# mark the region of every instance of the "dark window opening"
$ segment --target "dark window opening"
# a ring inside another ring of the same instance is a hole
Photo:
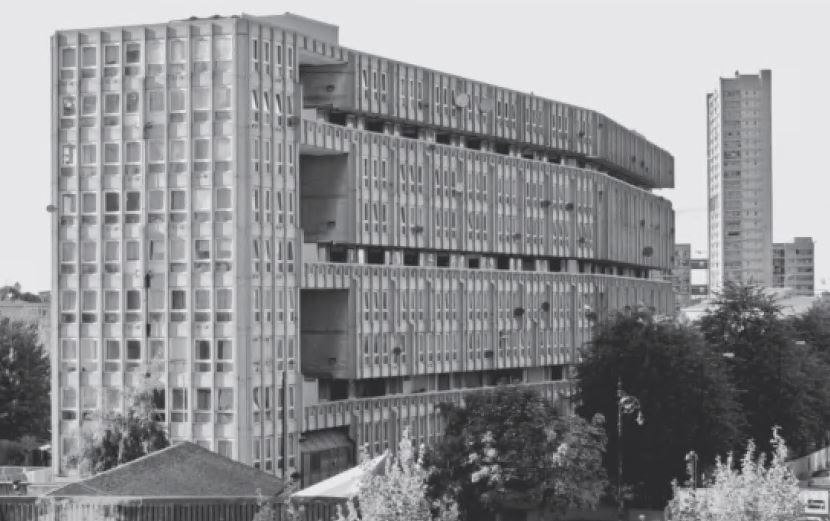
[[[379,264],[381,265],[385,263],[385,254],[384,250],[380,249],[366,249],[366,260],[368,264]]]
[[[482,141],[481,139],[467,139],[465,143],[466,148],[472,149],[475,150],[479,150],[481,149]]]
[[[418,135],[418,131],[417,127],[405,126],[401,128],[401,136],[413,139],[417,139]]]
[[[330,262],[343,263],[348,262],[348,250],[344,247],[336,247],[332,246],[329,251],[329,258]]]
[[[550,380],[555,381],[562,380],[564,375],[564,366],[560,365],[550,367]]]
[[[374,379],[368,379],[358,382],[358,397],[371,397],[384,396],[386,393],[386,382],[384,378],[376,378]]]
[[[496,268],[500,270],[506,270],[510,269],[510,257],[502,255],[496,257]]]
[[[329,385],[330,395],[330,400],[340,400],[349,398],[348,393],[348,380],[332,380]]]
[[[471,257],[467,259],[467,267],[471,269],[479,269],[480,267],[481,259],[477,257]]]
[[[328,121],[331,123],[344,126],[346,125],[347,116],[345,113],[333,112],[329,114]]]
[[[441,267],[450,267],[450,254],[446,253],[437,253],[436,256],[436,266]]]
[[[438,390],[441,391],[450,389],[450,375],[446,374],[438,374]]]
[[[420,264],[419,259],[419,255],[417,251],[405,251],[403,254],[403,264],[406,266],[419,266]]]
[[[154,389],[152,392],[152,404],[155,409],[165,409],[165,389]]]
[[[366,130],[373,132],[382,133],[384,130],[384,121],[366,121],[365,126]]]
[[[522,270],[525,271],[535,271],[536,265],[535,259],[529,258],[523,258],[522,261]]]
[[[552,259],[548,260],[548,271],[551,272],[561,272],[562,270],[562,261],[559,259]]]
[[[450,144],[450,134],[437,134],[436,137],[436,142],[440,144]]]
[[[503,143],[496,143],[494,146],[494,152],[500,154],[504,155],[508,155],[510,151],[510,147],[509,144]]]

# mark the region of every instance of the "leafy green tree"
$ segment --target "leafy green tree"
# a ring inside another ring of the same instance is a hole
[[[617,384],[619,380],[625,393],[637,398],[645,423],[639,426],[630,415],[623,415],[622,451],[624,464],[622,480],[629,497],[633,494],[634,505],[662,509],[671,492],[669,482],[684,475],[683,457],[693,449],[705,462],[732,448],[737,442],[743,420],[735,390],[728,380],[723,358],[711,351],[696,330],[665,320],[657,321],[647,309],[640,309],[618,314],[597,326],[593,341],[585,347],[578,371],[578,413],[587,419],[598,412],[608,418],[609,445],[604,464],[610,475],[616,477],[619,447],[617,439]]]
[[[747,420],[742,438],[754,439],[761,451],[768,452],[771,448],[767,435],[773,427],[780,426],[795,456],[808,453],[824,443],[830,419],[830,382],[826,377],[830,368],[825,360],[813,346],[800,342],[790,321],[782,316],[780,307],[773,296],[766,294],[759,286],[727,284],[714,302],[713,307],[699,322],[700,331],[715,351],[734,353],[734,363],[729,364],[731,380],[739,390],[740,401]]]
[[[497,515],[508,515],[516,511],[543,510],[561,517],[570,508],[595,508],[608,484],[601,459],[607,440],[600,416],[589,423],[578,416],[561,414],[552,403],[533,390],[504,387],[466,395],[464,407],[448,405],[443,410],[447,423],[443,439],[427,451],[425,463],[432,471],[429,480],[430,497],[437,498],[448,492],[458,504],[462,518],[469,520],[490,519]]]
[[[770,443],[773,455],[768,462],[763,453],[756,457],[755,443],[750,439],[744,456],[737,466],[731,454],[725,460],[717,459],[713,476],[704,489],[682,489],[673,483],[674,495],[668,506],[671,519],[677,521],[796,521],[801,511],[798,481],[786,464],[788,452],[784,441],[775,428]]]
[[[38,344],[38,333],[36,325],[18,321],[12,321],[8,318],[0,318],[0,439],[16,440],[27,435],[43,440],[49,439],[50,427],[50,363],[43,346]]]
[[[813,347],[818,355],[827,363],[830,363],[830,303],[822,301],[816,303],[804,314],[795,316],[790,319],[790,324],[793,330],[796,341],[803,341]]]
[[[107,415],[91,423],[91,427],[83,432],[83,442],[78,454],[73,457],[82,474],[94,474],[111,468],[164,448],[169,445],[167,434],[162,423],[158,421],[155,411],[158,407],[159,391],[146,383],[127,397],[128,406],[126,412]],[[149,372],[147,380],[151,380]]]

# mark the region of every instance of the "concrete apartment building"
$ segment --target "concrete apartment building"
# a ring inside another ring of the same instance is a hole
[[[690,243],[678,243],[674,245],[673,265],[671,277],[675,299],[675,309],[678,310],[699,302],[707,297],[709,292],[708,283],[701,283],[701,279],[705,279],[708,269],[708,258],[692,257],[692,248]]]
[[[708,121],[708,219],[710,287],[713,292],[719,290],[726,281],[772,285],[772,184],[771,129],[771,71],[762,69],[758,74],[746,75],[736,74],[734,78],[721,78],[717,89],[707,95]]]
[[[673,264],[671,277],[675,301],[675,308],[678,309],[685,307],[691,304],[691,269],[690,265],[691,259],[691,244],[687,243],[674,244]]]
[[[814,252],[814,242],[812,237],[795,237],[792,242],[782,243],[773,243],[773,250],[772,266],[773,274],[773,287],[790,287],[799,295],[811,296],[815,295]]]
[[[59,31],[53,37],[53,248],[53,460],[58,473],[72,471],[66,457],[77,447],[79,431],[95,412],[123,409],[122,393],[149,373],[159,387],[157,405],[173,440],[187,440],[281,476],[297,471],[307,485],[352,464],[356,445],[366,445],[372,455],[396,444],[402,428],[409,427],[418,442],[432,442],[442,431],[438,403],[459,402],[466,391],[498,384],[531,386],[565,406],[574,390],[569,369],[591,334],[594,318],[627,305],[646,305],[664,314],[674,309],[671,284],[657,279],[671,270],[675,220],[670,202],[649,191],[674,186],[673,157],[647,140],[594,111],[341,47],[336,26],[289,15],[195,18],[151,25]]]

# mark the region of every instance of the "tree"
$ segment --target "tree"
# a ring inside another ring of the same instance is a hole
[[[391,456],[387,457],[383,474],[375,474],[366,467],[367,457],[362,464],[366,471],[360,483],[357,496],[347,501],[345,511],[339,506],[336,521],[356,521],[360,518],[364,521],[456,521],[458,517],[458,508],[454,501],[445,495],[433,501],[428,500],[426,495],[429,472],[423,465],[423,453],[417,458],[408,431],[404,430],[397,457]]]
[[[798,481],[786,464],[788,449],[775,428],[769,444],[772,448],[772,457],[768,464],[763,453],[756,458],[754,441],[749,441],[745,454],[737,469],[731,453],[725,461],[717,459],[713,476],[706,489],[682,489],[673,483],[674,495],[668,506],[671,519],[675,521],[795,521],[801,511]]]
[[[12,321],[8,318],[0,318],[0,439],[16,440],[27,434],[41,440],[50,439],[50,363],[43,346],[38,344],[38,333],[36,325],[17,321]]]
[[[813,346],[799,343],[790,321],[784,318],[775,299],[756,286],[727,284],[714,302],[713,308],[700,320],[699,327],[707,341],[715,351],[734,353],[734,363],[730,363],[730,379],[740,391],[740,401],[747,420],[742,438],[754,439],[763,453],[771,450],[767,434],[776,425],[780,426],[795,456],[807,453],[824,444],[830,419],[830,383],[826,378],[829,367]]]
[[[429,493],[434,499],[448,492],[457,502],[463,518],[470,520],[486,519],[519,511],[542,510],[561,516],[571,508],[595,508],[607,484],[601,458],[607,443],[600,416],[589,423],[577,416],[560,414],[552,403],[531,389],[504,388],[465,395],[465,406],[445,405],[442,411],[447,423],[443,438],[427,452],[425,462],[431,469]]]
[[[617,440],[617,383],[620,382],[625,393],[637,398],[645,423],[639,427],[630,416],[623,416],[622,454],[624,463],[622,480],[637,505],[662,509],[671,492],[669,482],[684,475],[683,456],[693,450],[706,461],[732,448],[738,440],[743,419],[735,390],[728,380],[723,359],[709,349],[699,334],[691,328],[666,320],[656,321],[648,310],[641,309],[618,314],[597,326],[593,341],[584,349],[578,371],[578,413],[586,419],[599,412],[608,418],[609,447],[605,459],[605,468],[616,477],[619,448]]]
[[[816,302],[804,314],[795,316],[790,319],[790,324],[793,330],[796,341],[803,341],[813,347],[815,351],[826,363],[830,364],[830,303],[826,302]]]
[[[38,295],[27,292],[23,292],[20,284],[16,282],[14,285],[0,287],[0,300],[14,301],[19,300],[32,303],[41,303],[43,302],[42,298]]]
[[[91,426],[83,434],[83,442],[78,453],[73,458],[83,474],[95,474],[169,446],[169,442],[163,425],[157,419],[155,411],[159,405],[160,392],[150,384],[152,377],[148,371],[144,384],[127,396],[128,407],[125,413],[117,413],[104,416],[96,421],[91,422]]]

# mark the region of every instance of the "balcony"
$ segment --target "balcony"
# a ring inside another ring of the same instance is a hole
[[[358,424],[367,423],[389,418],[393,411],[401,416],[421,416],[435,413],[437,405],[441,403],[462,404],[464,394],[494,388],[490,386],[466,389],[409,394],[401,394],[372,398],[359,398],[327,402],[304,407],[303,430],[308,431],[346,426],[351,425],[353,420]],[[554,401],[572,396],[575,389],[572,381],[549,381],[545,382],[509,385],[504,387],[535,389],[547,399]],[[405,407],[407,414],[400,413]]]

